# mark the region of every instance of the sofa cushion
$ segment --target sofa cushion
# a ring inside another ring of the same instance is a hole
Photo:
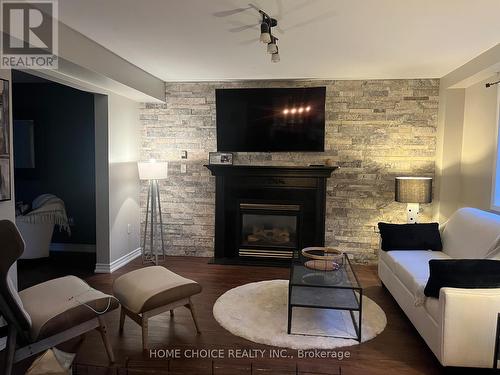
[[[443,244],[443,252],[447,253],[450,257],[458,259],[467,259],[491,257],[496,255],[500,250],[500,215],[473,208],[461,208],[454,213],[444,225],[441,236]]]
[[[416,250],[431,250],[442,251],[442,246],[438,223],[412,224],[392,224],[379,222],[378,226],[382,240],[381,245],[382,250],[388,251],[413,249]]]
[[[444,287],[467,288],[500,288],[500,261],[496,260],[482,259],[456,259],[440,260],[434,259],[429,262],[430,276],[425,288],[425,296],[439,298],[440,289]]]
[[[381,258],[405,286],[415,297],[416,304],[422,304],[425,298],[424,293],[425,286],[429,277],[429,261],[433,259],[451,259],[448,255],[441,252],[429,251],[415,250],[413,251],[399,251],[381,252],[380,255]]]

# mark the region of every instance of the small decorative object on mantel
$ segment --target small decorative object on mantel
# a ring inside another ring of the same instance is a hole
[[[224,153],[220,152],[209,152],[209,164],[212,165],[233,165],[233,153],[229,153],[225,152]]]
[[[308,260],[304,263],[305,267],[315,270],[324,271],[334,271],[339,269],[342,267],[344,258],[342,251],[331,247],[308,247],[303,249],[302,250],[302,255],[311,260]]]

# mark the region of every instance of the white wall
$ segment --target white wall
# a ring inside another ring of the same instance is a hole
[[[461,205],[480,208],[487,210],[491,208],[492,182],[496,156],[498,121],[497,117],[498,107],[498,92],[497,87],[484,88],[486,82],[496,80],[496,75],[487,80],[473,85],[465,90],[464,118],[460,176],[461,188]]]
[[[436,179],[433,203],[434,211],[437,220],[444,221],[459,207],[461,188],[460,175],[463,132],[465,93],[465,89],[448,89],[440,88],[438,127],[436,157]]]
[[[140,206],[139,197],[140,187],[138,175],[137,164],[139,157],[140,132],[139,115],[139,103],[117,95],[110,95],[108,99],[109,119],[109,193],[110,251],[110,259],[112,263],[136,250],[140,247]],[[127,232],[130,224],[130,233]]]
[[[96,95],[96,189],[98,193],[96,199],[97,207],[97,257],[96,272],[112,272],[124,264],[140,254],[140,208],[139,195],[140,187],[137,168],[137,163],[139,156],[140,131],[139,124],[139,103],[115,94]]]
[[[485,82],[498,80],[497,73],[500,69],[500,43],[494,47],[453,71],[440,80],[440,101],[438,121],[438,134],[436,160],[436,187],[433,206],[435,219],[441,222],[446,221],[453,212],[460,207],[468,206],[491,210],[492,186],[497,144],[499,97],[498,87],[485,88]]]
[[[104,265],[105,271],[110,262],[109,217],[109,176],[108,151],[109,147],[108,142],[108,95],[94,94],[94,101],[95,127],[95,171],[96,175],[95,179],[96,183],[96,265]]]

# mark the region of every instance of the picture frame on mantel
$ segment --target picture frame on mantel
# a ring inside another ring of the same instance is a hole
[[[9,81],[7,80],[0,79],[0,201],[7,201],[11,200],[11,163],[10,144],[11,140],[10,134],[9,117]]]
[[[233,165],[233,153],[223,152],[209,152],[209,164],[212,165]]]

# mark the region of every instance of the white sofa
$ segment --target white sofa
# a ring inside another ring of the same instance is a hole
[[[500,289],[480,289],[442,288],[438,298],[424,297],[423,290],[429,277],[429,259],[471,259],[484,258],[500,260],[500,215],[472,208],[463,208],[455,212],[449,220],[440,227],[443,248],[443,252],[414,250],[406,251],[380,251],[378,271],[381,280],[403,310],[442,365],[449,366],[492,368],[497,316],[500,311]]]

